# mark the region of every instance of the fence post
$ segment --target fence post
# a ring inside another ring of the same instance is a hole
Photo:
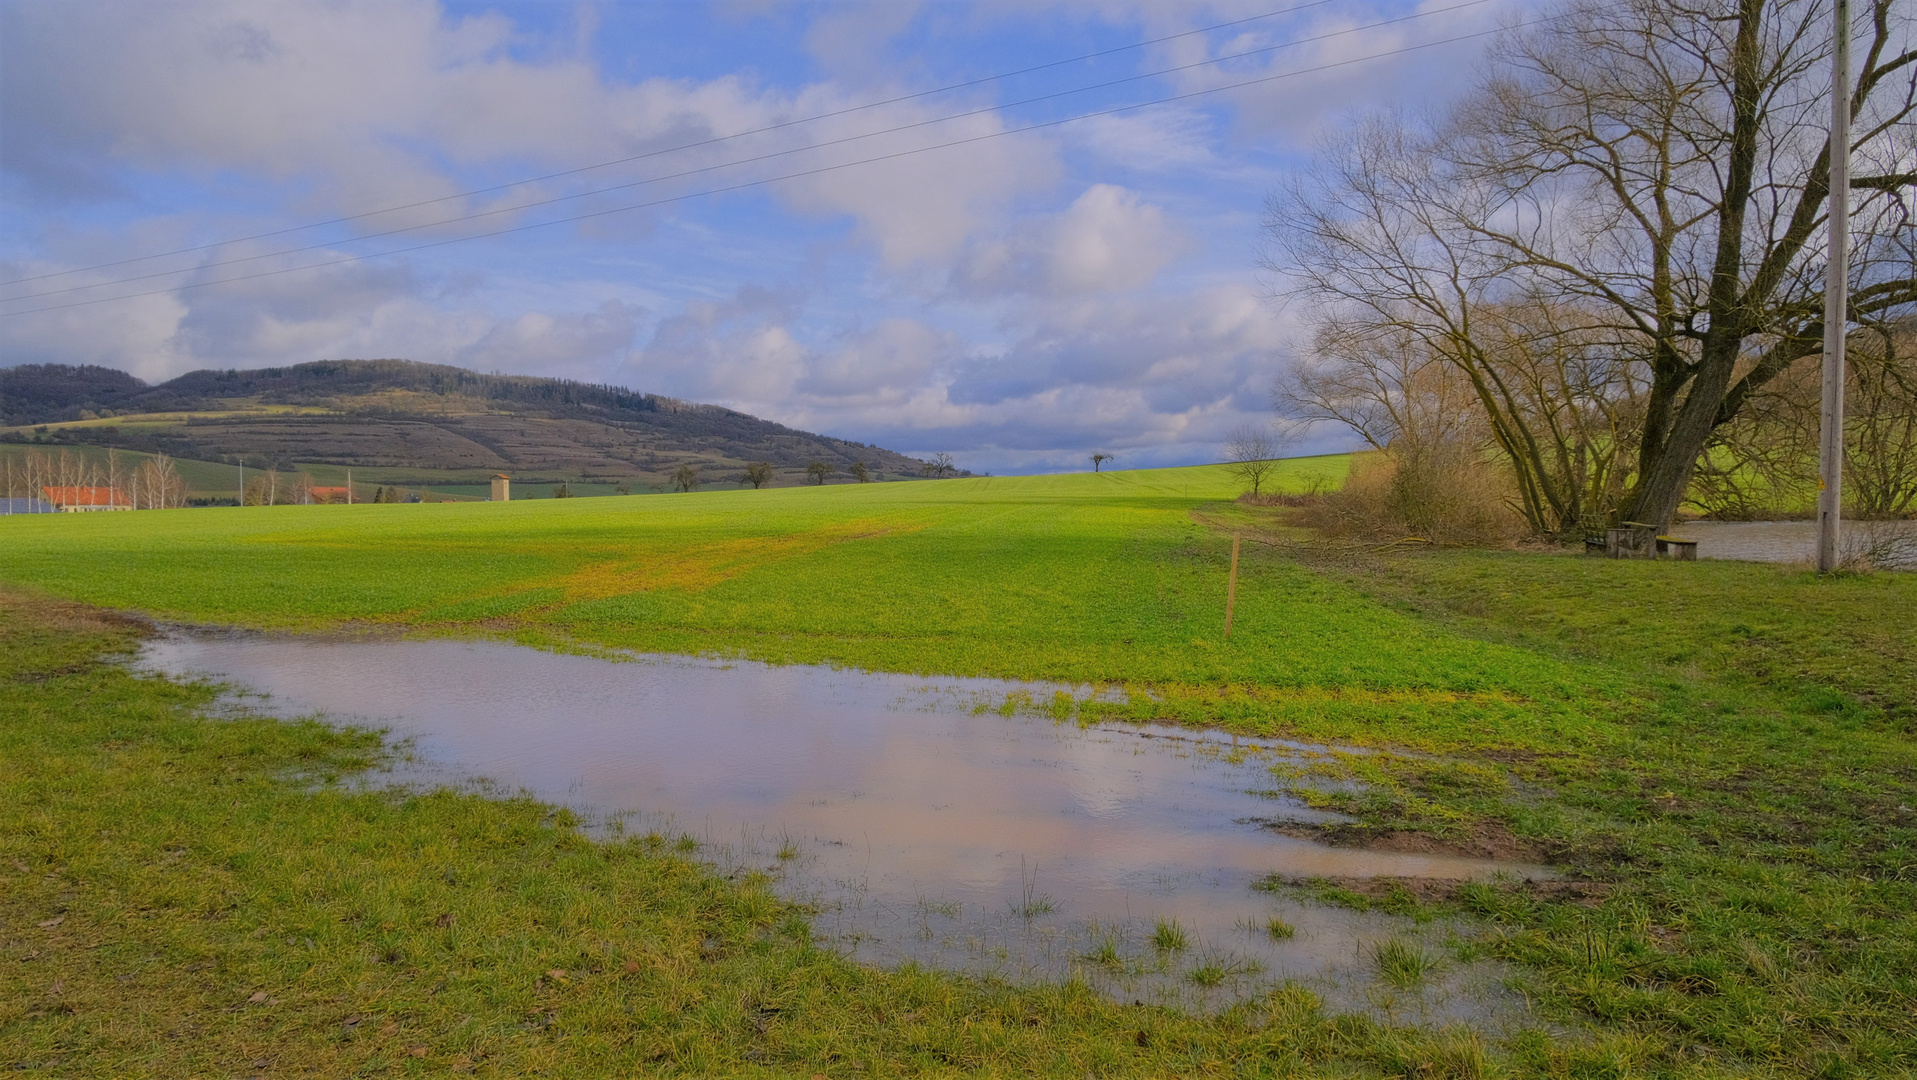
[[[1227,601],[1223,636],[1228,641],[1231,630],[1235,604],[1236,581],[1238,569],[1241,534],[1234,533],[1228,585]]]

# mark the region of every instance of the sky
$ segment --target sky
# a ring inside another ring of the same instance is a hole
[[[1258,265],[1265,202],[1332,131],[1371,111],[1436,108],[1477,79],[1486,37],[1443,43],[1521,19],[1526,0],[1301,0],[784,3],[771,0],[492,3],[445,0],[0,0],[0,358],[0,363],[103,364],[155,382],[192,370],[391,357],[616,385],[734,408],[796,427],[1001,474],[1081,469],[1094,451],[1136,468],[1214,461],[1234,428],[1277,422],[1294,454],[1350,447],[1345,431],[1293,431],[1273,412],[1272,383],[1302,346],[1300,314]]]

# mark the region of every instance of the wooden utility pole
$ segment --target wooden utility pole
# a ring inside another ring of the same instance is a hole
[[[1851,85],[1849,46],[1850,28],[1849,0],[1833,0],[1834,33],[1832,75],[1832,118],[1830,135],[1829,250],[1825,297],[1820,444],[1817,563],[1820,572],[1830,572],[1838,566],[1844,427],[1845,354],[1848,300],[1848,197],[1849,181]]]

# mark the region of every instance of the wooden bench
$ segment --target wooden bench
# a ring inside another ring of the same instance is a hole
[[[1698,542],[1669,536],[1657,536],[1656,541],[1656,549],[1657,557],[1681,561],[1696,561]]]
[[[1624,522],[1621,526],[1606,530],[1605,553],[1612,558],[1655,558],[1657,554],[1657,534],[1654,526],[1633,522]]]
[[[1697,541],[1657,534],[1654,526],[1636,522],[1624,522],[1618,527],[1603,528],[1599,523],[1586,521],[1583,531],[1586,554],[1601,553],[1612,558],[1662,558],[1680,561],[1696,561]]]

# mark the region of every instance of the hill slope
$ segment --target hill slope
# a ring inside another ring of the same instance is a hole
[[[475,481],[496,470],[533,479],[660,483],[682,463],[697,466],[708,481],[735,475],[750,461],[770,461],[789,483],[815,460],[843,472],[859,460],[887,478],[917,474],[923,463],[885,449],[797,430],[728,409],[612,387],[536,377],[487,375],[454,367],[401,360],[347,360],[243,371],[196,371],[154,386],[110,368],[28,364],[0,371],[0,439],[114,446],[181,457],[283,468],[308,463],[374,469],[400,480],[402,473],[437,482]]]

